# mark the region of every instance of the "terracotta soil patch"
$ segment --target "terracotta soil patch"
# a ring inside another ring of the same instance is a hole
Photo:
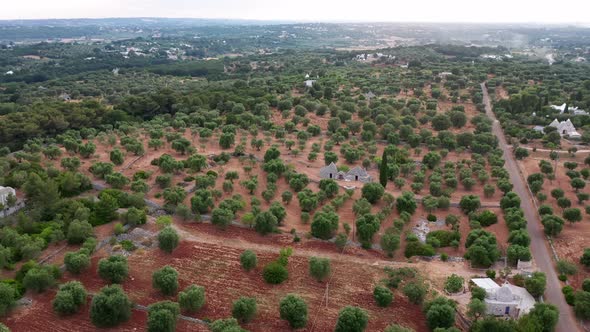
[[[87,304],[80,312],[71,316],[62,317],[54,313],[51,303],[55,295],[55,291],[48,291],[44,293],[31,295],[33,301],[30,306],[22,307],[15,309],[10,316],[3,318],[2,322],[14,332],[49,331],[67,332],[80,331],[102,331],[111,332],[120,331],[125,332],[140,331],[144,331],[147,324],[147,312],[134,309],[130,320],[114,328],[97,328],[91,322],[89,317],[90,303],[90,297]],[[182,320],[178,320],[177,327],[177,331],[195,331],[204,332],[209,330],[204,326],[187,322]]]
[[[309,307],[309,322],[306,330],[326,331],[332,329],[336,321],[338,312],[343,306],[354,305],[362,307],[368,311],[370,318],[368,331],[380,331],[390,324],[397,323],[413,328],[417,331],[427,331],[424,318],[420,306],[410,304],[400,292],[396,292],[394,305],[387,308],[379,308],[375,303],[372,296],[373,287],[384,277],[383,268],[378,265],[360,264],[351,264],[347,261],[332,259],[332,269],[334,276],[330,285],[329,300],[327,306],[323,299],[325,291],[325,283],[317,282],[308,275],[307,257],[297,255],[298,248],[289,260],[289,279],[284,284],[273,286],[265,283],[261,274],[264,265],[277,258],[278,254],[265,251],[257,251],[259,262],[258,267],[250,272],[246,272],[240,267],[239,256],[243,250],[238,248],[202,242],[182,241],[179,247],[170,255],[166,254],[159,250],[137,251],[129,257],[130,277],[123,283],[123,287],[133,302],[144,305],[167,299],[174,300],[174,297],[165,297],[151,287],[151,272],[165,265],[170,265],[179,271],[180,290],[191,284],[206,286],[207,305],[194,316],[201,319],[217,319],[231,316],[232,302],[241,296],[255,296],[258,302],[258,313],[253,322],[243,325],[247,329],[253,331],[277,331],[288,330],[287,324],[279,318],[278,305],[281,298],[290,293],[300,294],[307,302]],[[94,257],[89,272],[78,277],[90,292],[95,292],[107,284],[95,273],[99,257]],[[69,330],[85,330],[89,326],[88,313],[81,313],[70,319]],[[38,308],[48,318],[53,316],[48,307],[52,296],[43,294],[36,298],[34,308]],[[128,324],[130,329],[145,323],[145,314],[134,311],[133,319],[122,327],[125,331]],[[13,318],[11,327],[21,322],[18,315]],[[27,317],[39,314],[36,310],[32,313],[25,313]],[[65,280],[73,279],[66,272]]]

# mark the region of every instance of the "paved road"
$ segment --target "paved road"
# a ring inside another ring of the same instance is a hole
[[[532,198],[525,183],[523,178],[520,174],[519,169],[510,147],[507,143],[502,129],[500,125],[492,111],[488,94],[484,84],[482,84],[483,99],[485,106],[486,114],[493,122],[493,134],[498,138],[500,147],[503,151],[505,162],[505,168],[509,173],[510,179],[514,186],[513,190],[521,199],[521,206],[524,211],[525,218],[527,219],[527,229],[531,239],[531,244],[530,248],[536,264],[539,269],[547,275],[547,289],[545,293],[545,301],[554,304],[559,308],[560,314],[559,321],[556,330],[560,332],[581,331],[572,312],[571,308],[565,301],[564,297],[561,292],[561,285],[559,281],[553,264],[552,257],[545,238],[537,211],[533,205]]]

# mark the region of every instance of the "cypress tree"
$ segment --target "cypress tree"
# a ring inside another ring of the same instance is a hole
[[[384,150],[379,170],[379,180],[381,185],[385,188],[387,184],[388,180],[388,167],[387,156],[387,152]]]

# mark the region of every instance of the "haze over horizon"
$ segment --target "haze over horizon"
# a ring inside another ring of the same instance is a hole
[[[495,0],[492,5],[484,2],[475,6],[473,1],[463,0],[450,0],[446,1],[426,0],[400,3],[384,0],[377,0],[361,3],[349,0],[334,0],[320,1],[308,0],[290,1],[256,0],[245,1],[235,0],[219,0],[215,1],[191,0],[89,0],[82,1],[69,0],[22,0],[3,4],[0,14],[0,20],[41,19],[108,18],[156,17],[167,18],[237,19],[271,21],[374,22],[431,22],[444,23],[459,22],[482,23],[560,23],[581,24],[590,23],[590,19],[587,14],[590,10],[590,1],[572,0],[559,1],[559,8],[567,10],[556,10],[555,4],[544,0],[540,1],[528,0],[517,1],[509,0]]]

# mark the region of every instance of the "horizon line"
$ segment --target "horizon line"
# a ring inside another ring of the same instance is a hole
[[[265,19],[243,18],[213,17],[193,17],[149,16],[106,16],[104,17],[83,17],[61,18],[57,17],[37,18],[0,18],[0,22],[19,21],[39,21],[60,20],[64,21],[71,20],[92,20],[127,19],[148,19],[193,20],[209,20],[232,21],[237,21],[278,23],[295,24],[310,24],[314,23],[319,24],[397,24],[401,23],[410,24],[467,24],[498,25],[504,24],[513,25],[518,24],[531,25],[568,25],[573,26],[586,25],[590,25],[590,21],[585,22],[581,21],[578,22],[564,21],[482,21],[478,22],[474,21],[435,21],[407,20],[390,21],[378,20],[374,21],[364,20],[350,20],[346,19],[338,20],[332,20],[328,19],[324,20],[296,19]]]

